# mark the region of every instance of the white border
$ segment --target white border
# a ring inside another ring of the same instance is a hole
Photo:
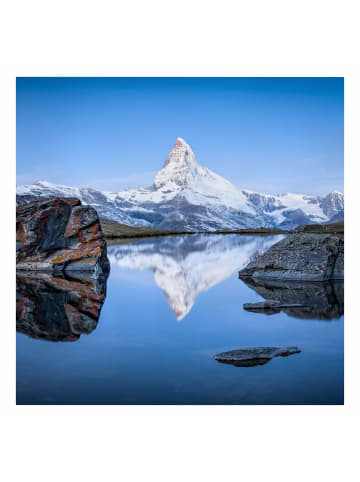
[[[274,480],[281,478],[303,479],[352,480],[356,474],[357,446],[355,436],[359,423],[359,322],[356,308],[359,225],[359,112],[358,16],[353,8],[356,2],[302,1],[189,1],[175,2],[154,0],[150,2],[37,1],[6,2],[0,13],[3,73],[0,77],[1,154],[2,168],[1,198],[2,216],[1,257],[2,263],[1,292],[3,297],[1,349],[2,389],[1,406],[4,465],[9,471],[6,480],[32,480],[65,479],[110,480],[120,474],[127,480],[217,480],[228,477]],[[346,255],[345,406],[328,407],[314,406],[128,407],[15,407],[14,263],[15,249],[13,245],[15,180],[15,76],[31,76],[304,76],[345,76],[345,184],[346,206]]]

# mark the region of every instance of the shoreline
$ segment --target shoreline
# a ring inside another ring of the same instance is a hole
[[[234,234],[246,236],[269,236],[283,234],[290,234],[290,232],[284,232],[286,231],[278,232],[260,232],[262,233],[252,231],[250,232],[228,231],[220,232],[202,231],[190,232],[187,231],[183,232],[155,233],[148,234],[128,233],[119,236],[115,235],[103,235],[107,241],[113,241],[120,240],[118,241],[133,240],[141,240],[149,238],[162,237],[174,236],[195,235],[229,235]]]
[[[114,222],[101,220],[101,224],[105,239],[113,242],[117,240],[121,241],[128,240],[140,240],[155,237],[159,237],[185,235],[198,235],[202,234],[211,235],[229,235],[234,234],[248,236],[259,236],[286,235],[300,233],[325,234],[330,234],[340,236],[344,236],[344,222],[321,225],[308,225],[300,226],[292,230],[283,230],[275,228],[259,228],[251,229],[227,230],[205,231],[185,231],[163,230],[154,228],[140,227],[136,227],[124,225]]]
[[[266,236],[270,235],[289,234],[293,231],[287,230],[283,230],[275,228],[261,228],[249,229],[227,230],[203,231],[185,231],[165,230],[154,228],[130,226],[111,221],[104,220],[100,220],[103,233],[106,240],[132,240],[144,239],[154,237],[203,234],[210,235],[225,235],[229,234]]]

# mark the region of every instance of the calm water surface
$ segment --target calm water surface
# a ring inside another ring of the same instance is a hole
[[[82,325],[73,336],[66,314],[70,317],[69,304],[53,285],[38,296],[36,290],[43,289],[32,283],[30,292],[26,279],[18,290],[19,314],[17,341],[17,404],[343,404],[343,284],[279,285],[264,285],[244,282],[237,277],[238,270],[245,266],[256,252],[267,249],[282,236],[188,235],[153,239],[107,247],[112,269],[106,285],[106,297],[97,323],[91,318],[76,319],[72,326]],[[218,353],[238,348],[263,346],[278,347],[296,345],[302,352],[285,358],[275,358],[264,365],[252,367],[238,367],[217,362],[212,358]],[[242,303],[260,301],[265,298],[304,304],[304,308],[288,310],[269,316],[245,311]],[[102,290],[96,286],[96,294]],[[55,342],[47,339],[65,340]]]

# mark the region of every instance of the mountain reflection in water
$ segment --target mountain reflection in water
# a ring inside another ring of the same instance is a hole
[[[16,330],[33,338],[51,341],[75,341],[79,339],[81,334],[89,334],[96,328],[100,314],[101,308],[104,302],[106,294],[106,279],[94,279],[89,274],[75,273],[70,277],[53,276],[49,273],[40,273],[18,272],[16,279],[17,290],[16,295]]]
[[[153,272],[155,283],[164,293],[178,321],[182,320],[191,310],[198,295],[226,279],[245,266],[257,252],[263,252],[282,239],[283,235],[261,237],[237,235],[218,235],[204,234],[202,235],[190,235],[155,238],[127,244],[108,246],[108,256],[112,267],[117,266],[124,269],[139,270],[149,270]]]

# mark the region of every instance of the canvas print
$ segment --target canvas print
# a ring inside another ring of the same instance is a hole
[[[344,193],[343,185],[344,117],[344,78],[195,78],[18,77],[16,88],[17,171],[16,202],[16,396],[18,405],[185,405],[338,405],[344,403]]]

